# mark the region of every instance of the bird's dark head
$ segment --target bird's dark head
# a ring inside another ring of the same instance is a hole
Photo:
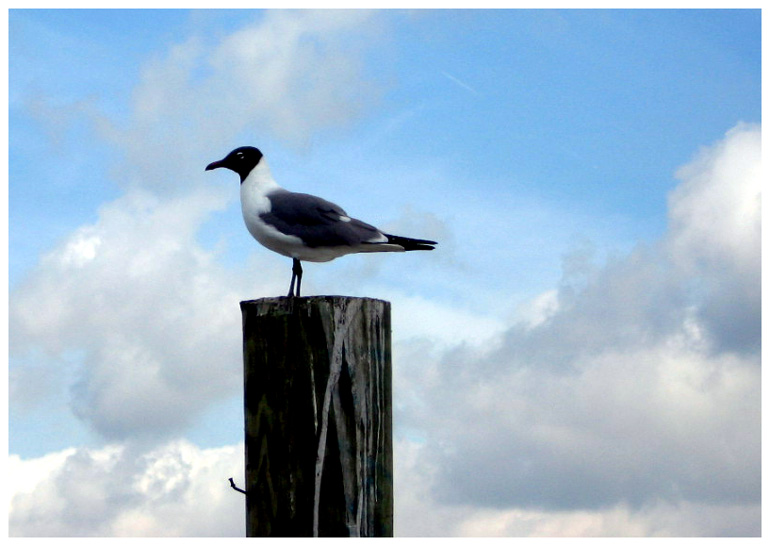
[[[219,168],[226,168],[235,172],[240,175],[241,183],[247,177],[254,167],[256,167],[262,159],[263,155],[257,148],[247,146],[240,147],[234,150],[221,160],[210,163],[205,170],[207,171]]]

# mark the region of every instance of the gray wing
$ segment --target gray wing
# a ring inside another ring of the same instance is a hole
[[[277,190],[267,195],[271,203],[271,211],[260,214],[260,219],[283,233],[300,237],[308,247],[345,246],[355,246],[385,238],[378,229],[358,220],[349,218],[343,209],[335,204],[313,195],[290,192],[286,190]]]

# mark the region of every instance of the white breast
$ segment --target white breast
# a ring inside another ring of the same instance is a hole
[[[267,194],[280,188],[271,175],[269,167],[264,156],[259,163],[242,183],[240,189],[242,213],[246,227],[252,236],[265,247],[276,252],[289,257],[294,257],[298,248],[302,247],[302,242],[298,237],[282,234],[278,230],[262,221],[259,215],[271,211],[271,206]]]

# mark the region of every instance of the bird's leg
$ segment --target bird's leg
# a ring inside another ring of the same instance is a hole
[[[300,260],[296,258],[293,258],[292,275],[288,297],[299,297],[300,295],[301,280],[303,271],[301,265]],[[296,294],[294,291],[295,281],[296,280],[297,285]]]
[[[293,261],[292,274],[293,272],[293,278],[296,277],[297,282],[296,297],[300,297],[300,290],[303,271],[301,265],[301,263],[299,259],[294,258]]]

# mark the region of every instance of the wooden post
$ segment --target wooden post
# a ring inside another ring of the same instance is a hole
[[[246,482],[247,536],[393,536],[391,353],[390,342],[390,303],[380,300],[334,296],[302,298],[270,298],[241,302],[244,342]]]

